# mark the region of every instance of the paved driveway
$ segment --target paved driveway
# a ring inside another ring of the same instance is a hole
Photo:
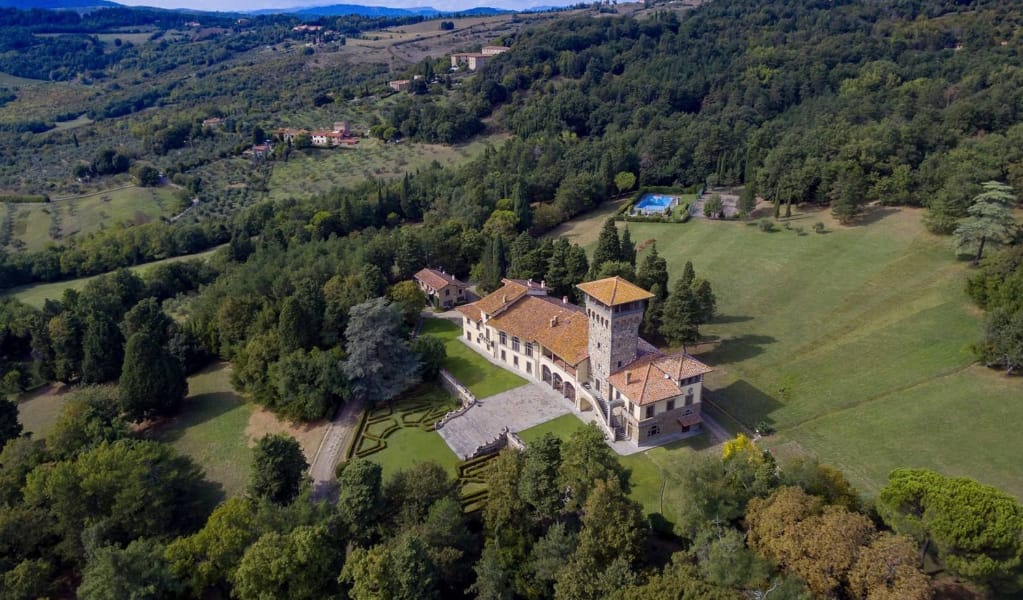
[[[493,441],[506,426],[512,433],[521,431],[572,412],[572,403],[553,390],[538,383],[531,383],[485,398],[461,416],[454,418],[437,431],[459,458],[464,460],[479,446]]]

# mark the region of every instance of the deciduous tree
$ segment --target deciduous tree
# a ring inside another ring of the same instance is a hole
[[[289,505],[298,494],[305,478],[308,465],[300,445],[293,437],[279,434],[268,434],[258,441],[254,450],[253,465],[249,490],[253,496],[267,499],[279,505]]]
[[[400,313],[383,298],[379,298],[352,307],[346,334],[347,343],[346,347],[347,357],[343,364],[343,371],[348,378],[352,395],[355,399],[378,403],[390,401],[418,381],[419,361],[403,332]]]

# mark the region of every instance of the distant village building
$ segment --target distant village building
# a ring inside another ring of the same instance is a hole
[[[466,289],[470,286],[440,269],[425,268],[414,274],[414,280],[420,288],[429,298],[431,303],[441,308],[450,308],[458,304],[464,303],[467,299]]]
[[[323,29],[323,25],[315,25],[302,24],[293,27],[292,32],[318,32]]]
[[[519,374],[549,386],[581,410],[594,410],[607,437],[640,445],[654,445],[670,441],[701,429],[702,380],[711,368],[684,352],[666,355],[638,336],[647,300],[654,295],[617,276],[576,286],[585,295],[585,307],[576,306],[566,299],[549,298],[545,283],[505,279],[501,288],[480,300],[457,308],[463,316],[463,335],[469,346]]]
[[[464,64],[470,71],[476,71],[482,68],[490,58],[508,51],[510,49],[505,46],[485,46],[480,53],[456,53],[451,55],[451,67],[456,68]]]
[[[359,143],[359,139],[353,136],[348,121],[342,121],[333,123],[333,127],[330,131],[325,130],[309,131],[304,129],[288,128],[278,128],[274,133],[281,141],[294,144],[295,138],[301,135],[309,135],[313,146],[323,147],[351,146]]]
[[[223,126],[225,121],[223,118],[209,118],[203,120],[202,125],[204,127],[214,128]]]
[[[389,87],[393,90],[397,92],[406,91],[410,89],[411,84],[411,80],[405,79],[400,80],[393,80],[389,82]]]

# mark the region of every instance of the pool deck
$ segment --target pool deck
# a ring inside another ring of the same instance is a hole
[[[648,214],[661,213],[678,205],[680,197],[675,195],[659,194],[646,194],[632,207],[632,214]],[[668,200],[666,203],[662,200]],[[655,202],[650,200],[656,200]]]

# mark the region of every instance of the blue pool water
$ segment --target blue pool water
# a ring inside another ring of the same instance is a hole
[[[640,212],[661,212],[673,205],[678,198],[675,196],[656,194],[645,194],[635,206],[635,209]]]

